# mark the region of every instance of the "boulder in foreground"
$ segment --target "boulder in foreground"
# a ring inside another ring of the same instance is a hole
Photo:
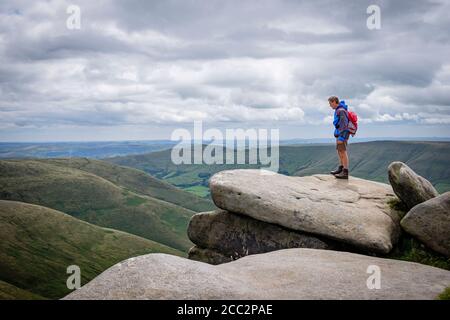
[[[450,192],[448,192],[424,202],[412,208],[401,221],[401,224],[404,230],[417,238],[430,248],[450,258]]]
[[[388,174],[390,183],[395,193],[406,205],[410,209],[421,203],[439,195],[439,194],[430,182],[421,176],[417,174],[409,167],[405,164],[397,161],[390,164],[388,168]]]
[[[400,214],[388,205],[389,200],[395,198],[392,188],[385,184],[352,177],[348,180],[339,180],[330,175],[317,175],[301,177],[294,177],[277,174],[263,170],[229,170],[216,173],[210,180],[210,187],[213,200],[218,207],[230,211],[249,216],[258,220],[282,226],[286,228],[321,236],[358,247],[370,252],[388,253],[396,242],[400,231]]]
[[[384,259],[349,253],[326,250],[306,249],[287,249],[268,253],[248,256],[232,262],[215,266],[166,254],[151,254],[129,259],[110,268],[89,283],[65,297],[64,299],[434,299],[450,285],[450,272],[445,270],[410,262]],[[381,289],[369,289],[367,285],[368,274],[367,268],[372,265],[379,266],[381,274]]]

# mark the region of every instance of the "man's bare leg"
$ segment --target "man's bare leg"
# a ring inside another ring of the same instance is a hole
[[[336,178],[341,179],[348,179],[348,169],[349,161],[345,143],[344,141],[338,141],[337,144],[337,148],[339,155],[339,157],[343,167],[343,169],[340,173],[336,174],[335,175]]]
[[[340,165],[342,165],[344,168],[348,169],[348,158],[347,151],[339,148],[338,147],[337,152],[339,157]],[[343,146],[344,144],[344,142],[339,140],[337,142],[338,146]]]
[[[343,165],[343,160],[342,155],[339,150],[335,150],[337,151],[337,155],[339,160],[339,167],[335,170],[331,171],[330,174],[334,174],[332,175],[338,174],[342,171],[344,166]],[[337,143],[339,142],[338,140]]]
[[[342,164],[345,169],[348,169],[349,164],[349,160],[347,151],[346,150],[342,150],[344,151],[341,151],[341,158]]]
[[[337,152],[338,157],[339,161],[339,165],[342,165],[343,167],[343,161],[342,156],[339,150],[336,150]]]

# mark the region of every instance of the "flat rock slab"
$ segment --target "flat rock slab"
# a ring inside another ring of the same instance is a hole
[[[260,221],[244,215],[236,214],[223,210],[218,209],[214,211],[195,214],[191,219],[188,228],[188,236],[193,243],[202,248],[206,248],[215,250],[234,260],[245,255],[263,253],[276,250],[291,248],[335,249],[331,241],[323,241],[314,236],[291,230],[272,224]],[[197,254],[196,257],[202,257]]]
[[[286,249],[267,253],[248,256],[232,262],[215,266],[200,262],[165,254],[151,254],[129,259],[113,266],[84,286],[68,295],[63,299],[272,299],[435,299],[450,283],[450,272],[445,270],[415,263],[372,257],[350,253],[315,249]],[[370,265],[379,267],[381,283],[379,289],[368,289],[367,282],[371,274],[366,272]]]
[[[348,180],[339,180],[330,175],[317,175],[302,177],[294,177],[276,174],[263,170],[242,170],[221,171],[210,178],[210,186],[212,199],[219,208],[249,216],[258,220],[279,225],[291,229],[324,236],[335,240],[345,242],[368,251],[383,253],[388,253],[396,242],[400,231],[400,214],[388,206],[388,200],[396,198],[390,185],[352,177]]]

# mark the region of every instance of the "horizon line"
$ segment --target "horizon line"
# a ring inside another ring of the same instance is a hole
[[[53,140],[31,141],[30,140],[16,141],[0,141],[0,144],[15,144],[13,143],[21,144],[32,143],[34,144],[45,143],[105,143],[148,142],[180,143],[180,140],[160,139],[126,139],[124,140],[59,140],[61,141]],[[379,137],[354,137],[350,139],[355,140],[375,140],[404,141],[404,140],[411,141],[439,141],[446,140],[450,141],[450,136],[439,136],[423,137],[419,136],[415,137],[399,137],[381,136]],[[295,138],[279,139],[280,142],[299,141],[321,141],[329,140],[333,142],[334,138],[330,137],[328,138]],[[214,141],[203,139],[201,140],[191,139],[191,141],[196,142],[196,141],[209,142]],[[245,139],[245,141],[254,141],[254,139]],[[233,139],[233,141],[242,141],[242,139],[239,140]],[[224,139],[223,141],[229,141]]]

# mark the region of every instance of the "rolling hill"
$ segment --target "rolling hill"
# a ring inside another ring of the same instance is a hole
[[[74,161],[72,166],[63,166],[63,161],[29,160],[1,160],[0,165],[0,199],[20,201],[28,203],[40,205],[67,213],[77,218],[99,226],[117,229],[155,241],[179,250],[186,251],[192,245],[186,234],[186,229],[190,218],[195,212],[177,205],[140,193],[134,192],[140,187],[126,188],[116,184],[100,176],[87,171],[74,168],[78,165]],[[133,185],[129,182],[122,185]],[[119,167],[117,170],[123,172]],[[143,190],[149,194],[148,190]]]
[[[148,253],[160,252],[184,256],[182,252],[143,238],[115,230],[103,228],[81,221],[59,211],[36,205],[21,202],[0,200],[0,299],[15,299],[60,298],[71,291],[65,286],[68,275],[66,272],[69,265],[76,265],[80,267],[82,282],[84,284],[112,265],[127,258]]]
[[[36,160],[45,163],[59,165],[63,167],[68,167],[77,169],[91,173],[103,178],[119,186],[136,193],[145,195],[177,205],[193,211],[199,212],[212,210],[215,207],[211,201],[195,196],[190,193],[177,188],[170,184],[154,177],[140,170],[128,167],[119,166],[103,161],[85,158],[67,158],[65,159],[54,159]]]
[[[25,290],[18,288],[17,287],[5,282],[0,280],[0,300],[42,300],[46,299],[41,296],[37,295]]]
[[[387,168],[392,161],[403,161],[418,173],[431,181],[440,192],[450,191],[450,167],[448,163],[450,156],[450,142],[440,142],[390,141],[375,141],[371,142],[353,143],[349,144],[350,170],[351,174],[357,177],[388,183]],[[174,165],[171,160],[171,150],[164,150],[141,155],[133,155],[109,158],[103,160],[116,164],[137,168],[177,186],[188,190],[194,188],[206,191],[209,177],[216,172],[228,169],[243,168],[256,168],[260,165]],[[337,165],[335,146],[330,144],[304,144],[289,146],[280,146],[280,172],[285,174],[303,176],[318,173],[327,173]]]

